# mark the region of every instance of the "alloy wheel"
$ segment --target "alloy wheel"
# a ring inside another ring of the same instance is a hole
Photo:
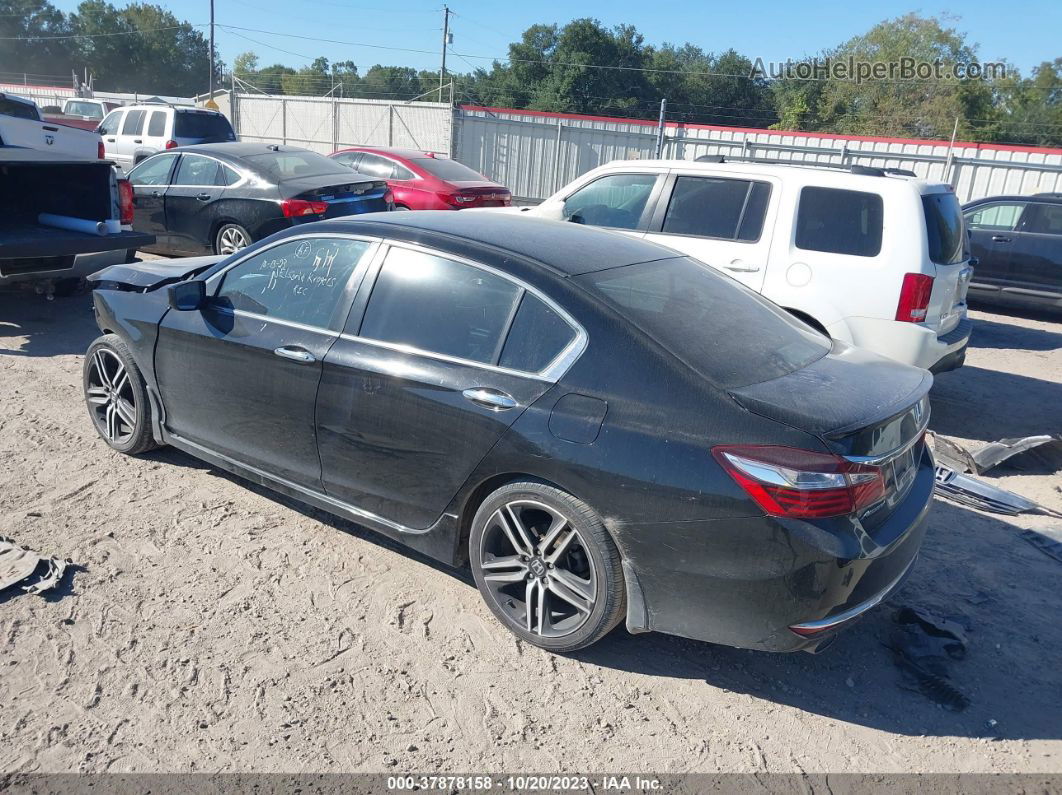
[[[218,242],[219,254],[231,254],[247,246],[250,242],[247,238],[243,231],[236,227],[230,226],[223,229],[218,238]]]
[[[106,348],[97,348],[92,355],[87,388],[87,399],[94,421],[102,434],[114,445],[120,445],[129,441],[137,431],[136,417],[137,413],[135,392],[126,367],[115,353]]]
[[[583,537],[573,524],[559,511],[540,502],[528,500],[506,502],[488,519],[480,547],[480,565],[487,592],[504,614],[529,633],[546,638],[561,638],[576,632],[586,623],[594,609],[599,578]]]

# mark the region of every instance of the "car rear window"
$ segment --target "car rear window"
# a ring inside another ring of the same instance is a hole
[[[777,378],[810,365],[830,351],[830,340],[791,317],[787,312],[735,281],[715,272],[693,258],[679,257],[584,274],[574,278],[640,330],[720,388],[731,389]]]
[[[227,118],[220,114],[196,112],[178,111],[175,115],[175,122],[174,137],[179,138],[212,138],[221,141],[237,139]]]
[[[443,180],[455,182],[468,181],[476,181],[480,182],[487,181],[487,178],[470,168],[454,160],[447,158],[436,158],[425,157],[412,159],[412,163],[431,175]]]
[[[263,154],[244,156],[245,160],[261,171],[278,180],[327,175],[341,175],[349,181],[353,178],[350,169],[342,164],[320,154],[306,150],[264,152]]]
[[[925,219],[930,260],[937,264],[956,264],[966,260],[965,239],[962,210],[953,192],[923,195],[922,200]]]
[[[0,98],[0,115],[6,115],[24,119],[35,120],[39,120],[39,115],[35,106],[30,104],[13,100],[6,98]]]
[[[797,220],[796,245],[800,249],[865,257],[875,257],[881,250],[883,215],[883,203],[880,195],[868,192],[805,186],[801,191]]]

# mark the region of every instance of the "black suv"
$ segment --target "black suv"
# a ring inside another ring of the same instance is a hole
[[[1042,193],[1031,196],[1001,196],[979,199],[964,206],[965,223],[970,233],[972,254],[979,261],[970,286],[970,298],[995,303],[1035,308],[1051,308],[1062,310],[1062,193]]]

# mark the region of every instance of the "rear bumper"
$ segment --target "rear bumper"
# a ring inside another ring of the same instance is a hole
[[[755,517],[733,520],[661,523],[649,526],[615,528],[628,576],[628,630],[655,631],[739,647],[775,652],[809,650],[820,646],[898,589],[913,566],[924,536],[934,488],[933,468],[928,451],[923,451],[916,480],[905,498],[881,526],[867,530],[850,517],[810,522]],[[802,626],[810,628],[806,635],[793,630]]]
[[[834,335],[843,338],[850,338],[854,344],[898,361],[920,367],[935,373],[954,369],[962,364],[972,330],[972,322],[964,314],[956,326],[950,331],[940,335],[930,328],[916,324],[883,319],[849,317],[839,324],[847,327],[847,334],[839,333]]]

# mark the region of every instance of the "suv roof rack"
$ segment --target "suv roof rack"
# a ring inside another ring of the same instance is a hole
[[[734,161],[773,165],[784,165],[844,170],[856,175],[875,176],[883,177],[890,175],[912,177],[918,177],[913,170],[891,167],[882,168],[851,164],[839,164],[810,161],[787,161],[739,155],[720,155],[703,155],[695,158],[694,162],[703,163],[724,163]],[[1062,193],[1056,194],[1037,194],[1040,195],[1051,195],[1062,197]]]

